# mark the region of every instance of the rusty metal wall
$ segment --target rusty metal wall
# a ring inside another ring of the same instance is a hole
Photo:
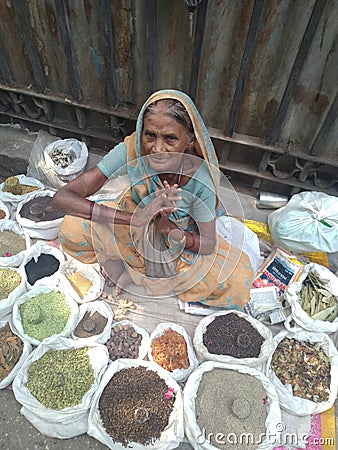
[[[185,91],[194,99],[214,141],[222,169],[233,180],[241,179],[255,187],[290,193],[305,189],[315,189],[338,195],[337,96],[337,53],[338,1],[331,0],[201,0],[196,7],[190,7],[182,0],[0,0],[0,121],[19,123],[34,131],[42,128],[61,137],[78,137],[103,153],[133,130],[138,109],[150,93],[157,89],[173,88]]]

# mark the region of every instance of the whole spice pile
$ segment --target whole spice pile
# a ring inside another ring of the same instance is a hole
[[[301,341],[294,339],[284,338],[277,347],[272,357],[271,364],[271,368],[283,384],[290,384],[292,387],[294,397],[295,396],[310,400],[317,403],[328,400],[330,393],[330,387],[331,377],[330,372],[331,366],[329,358],[320,347],[307,342]]]
[[[52,255],[43,253],[39,255],[36,262],[33,257],[25,266],[25,270],[29,284],[34,285],[37,280],[53,275],[59,269],[60,263],[58,259]]]
[[[119,324],[111,328],[111,336],[105,344],[108,350],[109,358],[113,361],[119,358],[129,358],[133,359],[138,357],[139,353],[139,348],[142,340],[142,336],[136,332],[132,326],[128,324],[123,325]]]
[[[66,148],[55,148],[49,155],[52,160],[55,164],[61,168],[66,168],[75,161],[76,157],[76,155],[74,151]]]
[[[4,327],[0,328],[0,381],[7,377],[15,366],[19,360],[22,354],[24,345],[21,339],[16,335],[12,331],[8,323]]]
[[[89,359],[88,347],[78,349],[50,350],[31,364],[27,372],[28,377],[26,385],[32,395],[42,404],[46,407],[56,410],[60,410],[67,407],[72,407],[81,403],[83,397],[90,389],[94,382],[94,372]]]
[[[73,334],[79,338],[85,338],[101,334],[103,331],[108,321],[108,319],[98,312],[96,310],[93,314],[91,311],[87,311],[84,315],[81,320],[76,327]]]
[[[22,326],[25,333],[32,338],[40,341],[55,334],[59,334],[65,327],[70,316],[71,309],[68,303],[66,301],[63,293],[55,291],[51,291],[49,292],[41,293],[36,296],[31,298],[19,306]]]
[[[151,353],[154,361],[166,370],[170,371],[170,372],[176,369],[188,369],[190,364],[189,361],[187,346],[185,339],[181,334],[169,328],[164,331],[162,335],[152,340],[151,345]]]
[[[13,194],[14,195],[23,195],[39,189],[41,189],[39,187],[30,185],[21,184],[18,178],[14,176],[13,176],[6,178],[4,186],[2,190],[4,192],[8,192]]]
[[[20,211],[21,218],[25,218],[35,222],[48,221],[52,221],[64,217],[65,214],[62,212],[54,209],[51,204],[52,197],[48,196],[40,196],[32,199],[24,203]]]
[[[126,448],[130,442],[135,442],[145,446],[153,443],[160,438],[161,432],[167,427],[169,419],[175,400],[175,394],[173,388],[168,387],[165,381],[159,377],[157,373],[144,367],[140,366],[139,367],[124,369],[116,373],[107,384],[102,393],[99,402],[99,410],[104,428],[111,437],[114,442],[120,442]]]
[[[0,300],[5,299],[7,298],[12,291],[20,285],[22,278],[20,274],[16,271],[10,268],[1,268],[0,271]]]
[[[314,272],[309,272],[307,276],[304,280],[299,295],[299,302],[302,308],[312,319],[317,320],[329,321],[331,322],[337,318],[338,314],[338,299],[329,291],[328,291],[318,275]]]
[[[257,448],[265,431],[265,423],[269,401],[262,383],[255,377],[232,370],[216,368],[202,374],[195,402],[196,420],[199,427],[203,432],[198,438],[198,442],[202,444],[206,441],[217,448],[239,450],[252,450]],[[248,442],[240,440],[241,435],[250,436]],[[223,436],[219,440],[218,436]]]
[[[74,290],[75,290],[82,300],[89,291],[92,286],[92,282],[87,278],[78,272],[73,271],[75,272],[68,273],[67,272],[66,277],[69,281]]]
[[[14,232],[10,230],[4,230],[0,232],[0,257],[4,257],[10,255],[14,255],[26,249],[26,243],[25,238]]]
[[[259,356],[264,339],[258,331],[245,319],[233,313],[216,316],[212,322],[206,327],[206,330],[203,336],[203,342],[209,353],[220,355],[228,355],[237,358],[254,358]]]

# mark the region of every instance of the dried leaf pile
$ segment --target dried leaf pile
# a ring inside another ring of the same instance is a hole
[[[166,370],[170,371],[170,372],[176,369],[185,369],[189,368],[189,361],[186,342],[183,336],[170,328],[169,328],[164,331],[162,335],[152,340],[151,347],[152,356],[154,361]]]
[[[338,304],[337,299],[331,292],[327,290],[325,286],[317,274],[313,272],[309,272],[302,284],[301,290],[299,294],[299,302],[303,310],[314,320],[332,321],[337,318],[338,312]]]
[[[0,381],[7,377],[19,360],[22,354],[24,345],[20,338],[12,332],[8,323],[4,327],[0,328]]]
[[[329,400],[330,386],[331,379],[330,370],[331,366],[329,357],[324,352],[321,348],[308,342],[304,342],[294,339],[284,338],[277,347],[272,357],[271,366],[272,369],[283,384],[291,384],[294,396],[310,400],[317,403]]]

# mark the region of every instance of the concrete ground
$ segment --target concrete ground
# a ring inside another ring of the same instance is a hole
[[[63,440],[47,437],[38,432],[20,413],[21,405],[16,401],[12,391],[8,388],[0,390],[0,450],[38,450],[42,449],[61,450],[79,450],[106,449],[107,447],[86,434],[71,439]],[[128,318],[143,327],[150,333],[159,322],[175,322],[184,326],[188,334],[192,337],[196,326],[202,317],[186,314],[180,311],[174,298],[166,300],[166,307],[157,301],[143,298],[141,292],[140,295],[132,297],[137,307],[135,311],[129,313]],[[0,182],[7,176],[24,173],[27,166],[29,155],[36,138],[36,133],[29,133],[20,129],[6,126],[0,126]],[[261,221],[265,221],[267,212],[258,210],[254,207],[255,201],[250,192],[240,194],[240,204],[233,205],[234,211],[229,211],[236,215],[238,206],[245,211],[250,211],[250,219]],[[179,448],[183,450],[191,449],[190,444],[182,443]],[[91,154],[91,164],[95,163],[96,156]],[[333,336],[337,344],[337,336]]]

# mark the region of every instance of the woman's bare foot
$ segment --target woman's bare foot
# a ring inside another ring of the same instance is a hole
[[[116,285],[118,280],[122,273],[126,270],[122,260],[114,260],[108,259],[101,267],[101,273],[103,276],[106,282],[109,287],[112,287]]]
[[[125,272],[121,274],[116,283],[115,294],[115,295],[119,295],[132,281],[132,280],[127,270],[125,270]]]

